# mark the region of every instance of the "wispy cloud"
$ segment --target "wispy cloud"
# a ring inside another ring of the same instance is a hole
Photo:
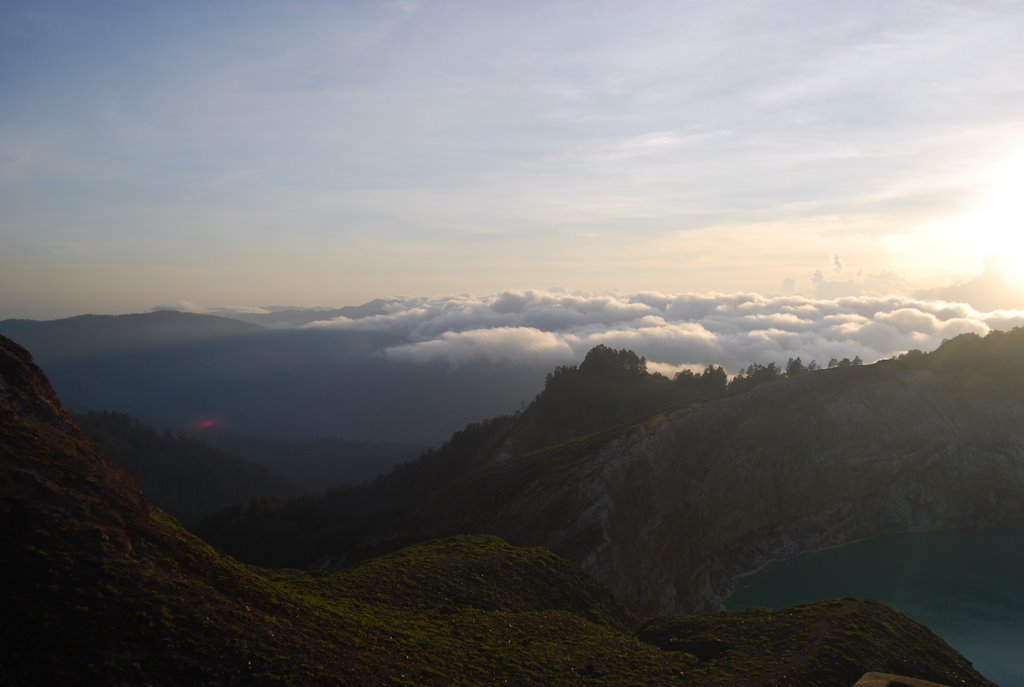
[[[208,301],[236,301],[227,281],[251,292],[266,288],[266,264],[240,259],[256,246],[289,267],[276,281],[303,282],[318,263],[304,300],[349,302],[387,292],[493,291],[511,285],[563,284],[571,288],[764,290],[788,277],[806,279],[837,253],[848,271],[897,271],[915,283],[976,268],[982,260],[968,233],[935,232],[933,221],[967,211],[984,192],[978,173],[1024,142],[1024,94],[1017,84],[1024,67],[1024,9],[1012,2],[944,3],[718,3],[651,0],[631,4],[391,2],[301,3],[136,4],[120,8],[69,3],[13,3],[0,24],[0,195],[2,266],[22,265],[42,283],[57,284],[68,261],[45,247],[69,238],[91,244],[73,258],[85,277],[63,291],[106,297],[101,286],[129,265],[165,269],[179,280],[195,283],[194,263],[238,265],[230,280],[205,274]],[[424,244],[442,244],[450,258],[424,262],[418,270],[392,269],[393,255],[415,255]],[[528,275],[496,282],[469,275],[467,265],[485,265],[488,274]],[[140,305],[179,297],[140,289]],[[390,287],[367,295],[364,285],[383,273]],[[611,263],[622,279],[595,287]],[[538,255],[573,254],[538,268]],[[15,308],[14,297],[0,293],[0,308]]]

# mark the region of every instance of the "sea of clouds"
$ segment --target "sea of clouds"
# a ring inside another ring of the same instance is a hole
[[[631,349],[649,360],[649,369],[670,375],[683,368],[700,369],[709,364],[720,364],[732,373],[752,363],[779,362],[798,356],[805,362],[858,357],[868,363],[913,349],[932,350],[945,339],[967,332],[980,334],[1024,325],[1024,310],[979,311],[965,303],[923,300],[905,296],[863,296],[829,299],[789,296],[768,297],[749,293],[725,294],[668,294],[649,292],[626,295],[584,295],[551,290],[505,291],[492,296],[406,297],[382,301],[372,313],[353,318],[341,316],[304,325],[308,327],[387,333],[404,342],[381,350],[381,354],[396,360],[419,362],[445,361],[454,368],[470,362],[573,364],[579,362],[590,348],[598,344]]]

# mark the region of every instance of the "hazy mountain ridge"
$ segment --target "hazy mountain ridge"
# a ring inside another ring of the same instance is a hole
[[[457,538],[412,548],[331,576],[258,570],[224,558],[143,500],[131,479],[83,437],[25,351],[0,336],[0,505],[7,524],[0,532],[6,582],[2,587],[5,622],[0,630],[0,682],[7,684],[429,684],[515,682],[574,684],[670,684],[693,681],[711,685],[764,684],[782,675],[806,685],[849,684],[869,668],[908,673],[951,684],[991,685],[962,658],[924,628],[876,603],[819,604],[798,612],[818,618],[812,627],[768,620],[773,641],[790,648],[784,658],[738,633],[718,655],[698,657],[673,639],[679,626],[648,627],[643,643],[627,632],[628,619],[610,597],[575,566],[540,549],[515,549],[494,538]],[[728,628],[727,617],[710,621]]]
[[[949,341],[932,353],[911,352],[897,361],[808,372],[715,399],[694,401],[641,422],[521,456],[514,453],[518,418],[500,418],[468,428],[442,449],[368,486],[293,502],[225,512],[205,522],[201,531],[228,550],[275,564],[308,564],[321,555],[320,565],[343,566],[362,557],[439,535],[461,532],[495,533],[519,544],[543,545],[576,561],[608,586],[629,609],[643,616],[717,608],[735,577],[771,559],[888,531],[983,527],[1024,520],[1024,507],[1018,497],[1024,486],[1024,329],[984,337],[965,335]],[[277,559],[261,559],[261,540]]]
[[[19,342],[33,351],[34,357],[55,361],[74,359],[139,349],[162,347],[248,335],[265,331],[262,327],[227,317],[170,311],[158,311],[150,313],[118,315],[84,315],[48,321],[9,319],[0,321],[0,333]]]

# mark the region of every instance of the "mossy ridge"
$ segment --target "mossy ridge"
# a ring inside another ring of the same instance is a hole
[[[655,619],[644,624],[637,632],[639,639],[668,650],[679,650],[695,654],[702,664],[689,674],[698,683],[720,684],[724,680],[770,685],[799,685],[803,687],[827,687],[852,684],[868,671],[894,673],[950,685],[973,684],[992,684],[980,676],[968,677],[973,671],[971,664],[925,627],[877,601],[859,598],[845,598],[803,605],[781,610],[754,609],[706,615]]]
[[[545,548],[514,548],[497,537],[473,536],[456,536],[401,550],[392,554],[366,561],[343,572],[344,593],[368,602],[378,602],[383,598],[391,605],[417,610],[457,612],[461,608],[523,612],[545,610],[564,610],[578,615],[609,629],[629,631],[632,621],[610,595],[575,564],[558,557]],[[297,583],[308,584],[316,578],[307,577],[293,578]]]

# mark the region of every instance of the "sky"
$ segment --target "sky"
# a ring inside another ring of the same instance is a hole
[[[1011,280],[1024,279],[1024,2],[856,2],[413,2],[194,2],[5,0],[0,6],[0,318],[145,311],[159,304],[186,302],[208,307],[280,304],[342,306],[382,297],[494,297],[508,290],[557,289],[579,294],[738,293],[830,299],[914,293],[967,281],[997,261]]]

